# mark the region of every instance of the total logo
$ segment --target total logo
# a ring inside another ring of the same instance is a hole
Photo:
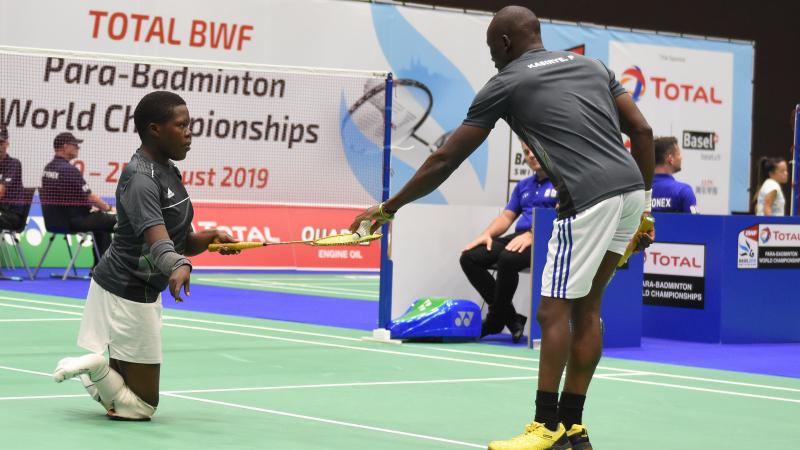
[[[649,83],[650,84],[653,97],[660,100],[675,101],[680,101],[692,103],[723,104],[722,100],[717,97],[716,89],[712,86],[699,85],[671,80],[665,77],[655,76],[646,77],[639,66],[634,65],[623,71],[619,83],[628,90],[636,103],[644,96]]]
[[[768,227],[766,227],[761,230],[760,235],[760,242],[764,244],[765,244],[770,241],[771,231]]]

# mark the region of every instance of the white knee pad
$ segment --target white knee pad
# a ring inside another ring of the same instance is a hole
[[[156,409],[142,400],[126,386],[121,375],[107,365],[100,370],[91,373],[91,377],[95,385],[100,402],[105,406],[109,413],[109,417],[117,419],[138,420],[149,420],[155,413]]]
[[[113,400],[113,409],[109,411],[109,417],[114,418],[132,420],[148,420],[157,412],[155,408],[142,400],[126,386],[123,386]]]

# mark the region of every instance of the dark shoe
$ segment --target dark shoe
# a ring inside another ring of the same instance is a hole
[[[592,446],[589,440],[588,435],[587,429],[582,425],[575,424],[566,432],[573,450],[592,450]]]
[[[501,332],[505,326],[503,323],[490,313],[484,320],[481,327],[481,333],[480,337],[481,339],[487,335],[496,334]]]
[[[527,317],[523,315],[519,314],[515,314],[515,316],[511,319],[507,325],[511,333],[513,342],[518,343],[521,339],[524,333],[525,327],[527,321]]]

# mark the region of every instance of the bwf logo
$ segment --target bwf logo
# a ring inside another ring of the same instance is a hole
[[[468,327],[471,323],[474,316],[474,312],[468,311],[458,311],[458,317],[455,318],[455,325],[458,327],[463,326]]]

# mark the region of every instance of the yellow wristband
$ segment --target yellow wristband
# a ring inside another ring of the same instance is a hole
[[[389,221],[393,220],[395,216],[394,212],[391,214],[387,213],[384,209],[384,205],[382,202],[379,206],[379,214],[382,220]]]

